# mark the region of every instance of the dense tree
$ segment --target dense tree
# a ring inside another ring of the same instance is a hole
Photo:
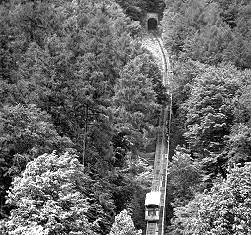
[[[217,178],[212,180],[217,174],[227,178],[228,165],[232,166],[238,163],[243,166],[245,163],[250,161],[250,95],[250,70],[241,71],[232,66],[224,65],[217,67],[213,67],[189,61],[178,61],[175,66],[174,75],[177,79],[175,80],[174,101],[177,106],[174,121],[178,119],[179,123],[185,128],[180,128],[185,134],[186,139],[184,145],[189,149],[184,149],[184,156],[186,152],[192,157],[190,160],[196,167],[199,179],[206,184],[202,184],[194,178],[185,177],[185,181],[181,176],[187,171],[183,171],[183,167],[179,167],[182,173],[177,173],[177,181],[173,181],[171,175],[168,184],[171,187],[167,193],[170,194],[184,185],[185,190],[174,193],[174,197],[169,197],[171,204],[180,216],[170,228],[170,234],[196,234],[187,227],[184,229],[179,230],[189,219],[197,213],[197,204],[192,204],[195,192],[199,192],[206,187],[212,187],[217,182]],[[223,128],[218,132],[214,133],[214,128],[219,128],[228,123],[229,126],[225,133]],[[221,135],[221,139],[217,140],[221,147],[213,148],[217,142],[212,140],[217,137],[217,133]],[[175,208],[180,205],[184,206],[187,203],[192,203],[189,212],[185,207]],[[219,115],[223,118],[223,122],[215,117]],[[182,184],[193,185],[191,194],[190,187]],[[173,164],[171,163],[170,173],[173,171]],[[174,164],[178,163],[176,158],[174,158]],[[208,193],[206,190],[204,196],[207,197]],[[180,164],[186,164],[185,159]],[[210,141],[215,142],[210,145]],[[185,213],[187,217],[182,217]],[[185,232],[189,230],[191,233]],[[200,233],[205,235],[205,232]],[[189,173],[193,172],[192,169]]]
[[[250,10],[250,2],[245,0],[243,1],[222,1],[220,0],[219,3],[222,9],[221,14],[222,20],[229,25],[232,30],[232,34],[231,41],[225,51],[224,49],[223,55],[224,61],[232,61],[237,67],[242,68],[250,68],[251,57],[250,48],[250,31],[251,23],[249,14]]]
[[[0,111],[0,122],[1,120],[0,131],[1,135],[0,140],[0,157],[1,165],[0,169],[1,187],[0,193],[1,197],[1,205],[3,205],[5,200],[4,197],[6,191],[10,185],[12,177],[20,173],[25,167],[28,162],[36,157],[40,154],[56,150],[60,151],[73,146],[72,142],[67,137],[61,137],[57,132],[51,122],[51,118],[47,113],[40,110],[34,105],[22,106],[24,105],[19,105],[15,106],[4,106]],[[6,213],[5,206],[1,207],[1,217]]]
[[[229,134],[230,129],[233,124],[234,118],[234,99],[238,93],[242,81],[249,78],[232,67],[226,67],[216,68],[212,67],[208,68],[203,73],[197,77],[192,90],[191,97],[186,101],[187,115],[187,131],[185,134],[191,149],[196,152],[201,153],[208,151],[217,153],[222,151],[224,140],[224,136]]]
[[[28,164],[25,170],[20,177],[15,178],[13,185],[8,195],[8,202],[16,207],[12,210],[11,215],[6,225],[10,234],[25,234],[30,233],[36,229],[41,230],[41,234],[95,234],[95,226],[98,226],[98,220],[92,224],[88,222],[87,213],[90,206],[88,200],[91,199],[87,189],[90,184],[90,180],[88,176],[84,174],[84,168],[78,161],[76,155],[66,153],[59,156],[53,153],[51,154],[45,154],[40,156]]]
[[[225,139],[230,133],[231,128],[234,124],[236,120],[235,117],[236,101],[240,95],[240,90],[245,82],[246,84],[250,77],[246,72],[237,71],[234,67],[225,66],[225,67],[214,68],[210,67],[205,69],[205,72],[198,76],[195,81],[190,98],[186,101],[185,108],[187,110],[186,119],[187,130],[184,134],[189,144],[189,148],[197,158],[202,160],[206,170],[210,174],[214,174],[221,173],[225,177],[224,171],[221,167],[228,159],[223,156],[225,155],[217,155],[223,153],[226,145]]]
[[[151,116],[154,112],[157,102],[161,104],[164,91],[159,92],[160,84],[159,78],[160,74],[152,60],[145,56],[146,52],[141,49],[137,38],[140,26],[126,17],[119,6],[111,0],[98,1],[21,1],[17,0],[8,4],[2,3],[0,9],[0,42],[1,46],[0,57],[1,64],[0,73],[0,104],[2,121],[1,126],[1,160],[3,160],[1,175],[5,177],[1,183],[1,209],[6,208],[4,197],[14,175],[18,175],[25,167],[28,162],[35,159],[38,155],[55,150],[60,152],[67,147],[74,146],[77,156],[86,166],[85,170],[93,178],[93,185],[92,192],[95,196],[96,205],[90,204],[88,211],[88,220],[93,223],[97,214],[102,214],[98,233],[107,234],[114,215],[130,205],[135,198],[137,188],[144,191],[141,187],[141,182],[133,179],[132,175],[136,177],[138,169],[129,157],[132,149],[124,133],[116,125],[119,121],[114,117],[117,104],[124,102],[122,97],[117,96],[117,87],[122,79],[129,79],[125,73],[131,71],[131,75],[146,81],[146,84],[139,84],[138,88],[145,90],[138,95],[141,127],[137,130],[140,135],[139,142],[134,144],[142,147],[142,141],[146,144],[148,136],[143,133],[147,128],[151,131],[157,120],[157,115]],[[127,115],[136,117],[135,110],[127,109]],[[31,227],[26,232],[34,233],[34,228],[39,231],[40,227]],[[114,167],[119,167],[123,170],[118,174]],[[139,64],[138,69],[134,70],[133,66],[135,62]],[[124,120],[123,125],[130,124],[131,120]],[[139,215],[142,217],[142,206]],[[139,221],[138,226],[143,226]],[[148,107],[149,100],[151,108]]]
[[[232,127],[227,144],[228,155],[227,156],[229,160],[229,162],[233,164],[249,162],[251,161],[251,128],[246,125],[241,123],[242,124],[237,124]]]
[[[193,199],[195,193],[200,191],[202,189],[199,185],[201,181],[202,177],[200,166],[197,162],[193,160],[189,154],[185,153],[183,149],[180,149],[180,151],[177,151],[173,158],[171,163],[169,172],[168,193],[172,194],[173,202],[172,206],[176,207],[181,205],[185,205],[189,200]]]
[[[179,1],[167,0],[166,3],[167,8],[165,11],[162,23],[165,42],[175,55],[186,58],[188,57],[201,62],[213,65],[223,62],[229,62],[234,64],[240,68],[250,68],[250,60],[251,56],[250,51],[250,22],[248,14],[250,7],[250,1],[221,1],[193,0]]]
[[[247,80],[247,83],[245,87],[243,87],[241,95],[239,99],[239,103],[242,108],[241,108],[243,111],[241,117],[242,115],[242,121],[240,122],[246,122],[250,127],[251,121],[251,86],[249,82]],[[248,70],[247,73],[249,72]]]
[[[152,172],[152,166],[148,164],[146,160],[142,157],[137,157],[139,158],[134,159],[129,156],[127,163],[127,168],[121,170],[121,172],[124,172],[124,178],[130,182],[131,187],[129,188],[131,195],[130,199],[127,203],[126,207],[128,211],[130,211],[131,216],[134,222],[135,228],[145,231],[146,226],[145,215],[145,197],[146,193],[150,191],[151,189],[153,173]]]
[[[197,195],[194,200],[193,200],[183,207],[177,208],[175,211],[175,218],[173,222],[176,228],[174,234],[224,234],[249,234],[251,231],[250,205],[251,197],[251,189],[250,185],[251,175],[251,167],[249,163],[243,167],[234,167],[230,172],[226,180],[215,184],[212,188],[210,192]]]
[[[102,165],[102,169],[109,168],[109,163],[113,156],[113,139],[112,115],[110,107],[116,81],[120,76],[121,71],[126,64],[138,54],[142,54],[139,44],[132,39],[139,27],[137,24],[133,24],[122,12],[119,6],[111,1],[105,1],[105,4],[83,0],[79,2],[70,2],[64,1],[54,4],[50,1],[42,2],[26,2],[21,4],[17,0],[9,9],[9,14],[5,14],[6,22],[2,22],[7,26],[3,36],[8,33],[7,38],[12,36],[12,41],[5,40],[6,47],[4,53],[3,61],[7,60],[9,53],[14,62],[8,67],[10,74],[8,79],[0,79],[2,85],[0,93],[3,103],[23,103],[27,104],[34,103],[40,108],[50,114],[57,131],[61,135],[66,135],[73,141],[78,151],[82,153],[82,160],[98,170]],[[9,26],[11,30],[7,31]]]
[[[202,191],[204,187],[202,183],[203,176],[201,166],[197,161],[193,159],[189,153],[185,148],[177,147],[175,152],[172,156],[172,160],[169,164],[169,173],[167,177],[166,208],[166,224],[168,232],[171,232],[173,229],[171,225],[171,220],[174,215],[174,209],[181,206],[185,206],[189,201],[193,199],[196,194],[197,193]]]
[[[115,221],[113,225],[109,234],[110,235],[140,235],[141,233],[140,231],[136,231],[136,230],[134,227],[133,222],[130,216],[127,211],[128,210],[123,210],[116,216]]]
[[[172,155],[174,155],[176,146],[180,145],[181,146],[187,146],[184,134],[186,131],[186,112],[183,108],[183,105],[191,95],[192,89],[197,76],[204,72],[205,67],[201,64],[195,61],[189,60],[190,61],[184,60],[180,60],[178,61],[173,61],[172,68],[173,73],[172,86],[172,115],[171,136],[171,140],[172,138],[170,149]]]
[[[229,167],[237,164],[241,166],[250,161],[250,70],[245,70],[250,67],[250,16],[248,16],[250,9],[250,1],[200,0],[165,0],[166,6],[162,22],[163,38],[166,47],[172,55],[173,82],[173,114],[171,134],[172,150],[179,144],[184,147],[183,152],[191,157],[190,161],[184,160],[179,163],[174,154],[174,164],[180,165],[181,172],[175,173],[176,178],[172,179],[171,174],[168,183],[170,187],[168,198],[174,208],[179,204],[185,207],[176,208],[177,219],[170,230],[170,234],[226,234],[221,231],[211,231],[203,230],[203,224],[198,222],[201,215],[197,203],[203,197],[210,197],[208,191],[194,199],[194,193],[206,188],[216,187],[223,183],[217,181],[222,177],[227,179]],[[183,168],[186,163],[189,167],[196,166],[199,181],[194,178],[182,177],[187,171]],[[174,170],[174,165],[171,164],[170,172]],[[168,218],[172,217],[172,213],[168,213]],[[194,230],[195,226],[196,222],[199,226]],[[184,186],[184,191],[178,186]],[[198,221],[194,219],[198,214]],[[172,198],[172,189],[175,193]],[[202,201],[199,206],[204,206]],[[183,205],[188,203],[187,208]],[[245,231],[241,234],[249,233]]]
[[[163,11],[165,7],[165,4],[163,0],[116,0],[124,10],[126,13],[128,15],[134,20],[143,22],[146,12],[158,12],[156,13],[162,14]]]
[[[160,70],[140,44],[141,26],[127,17],[123,11],[134,20],[142,21],[147,11],[162,13],[165,3],[161,0],[116,1],[110,0],[50,1],[29,1],[16,0],[0,2],[0,152],[0,196],[1,212],[5,218],[9,210],[13,208],[10,218],[0,222],[0,233],[21,234],[83,234],[106,234],[111,233],[138,234],[133,227],[132,218],[137,229],[145,227],[144,216],[144,196],[151,184],[151,169],[144,159],[153,155],[155,144],[160,106],[169,101],[161,81]],[[250,68],[250,1],[220,0],[165,0],[166,8],[162,24],[164,43],[173,55],[172,64],[174,78],[172,84],[173,104],[170,153],[174,155],[168,178],[168,192],[169,208],[173,207],[177,210],[174,225],[182,234],[185,224],[181,208],[195,216],[202,200],[218,193],[220,187],[224,188],[226,182],[218,178],[219,174],[228,179],[232,178],[227,173],[230,166],[243,165],[250,160],[250,130],[251,120],[250,91],[250,71],[244,68]],[[9,206],[4,205],[4,197],[14,176],[20,176],[14,182],[9,195]],[[194,198],[195,193],[207,187],[213,189]],[[62,154],[67,147],[75,147],[70,153]],[[112,230],[111,226],[115,215],[118,214]],[[175,149],[178,144],[182,146],[175,154]],[[125,208],[131,211],[131,217],[125,212]],[[40,156],[54,150],[58,152]],[[173,215],[171,209],[168,219]],[[202,184],[203,180],[211,184]],[[229,218],[232,223],[231,211]]]
[[[139,162],[137,154],[132,158],[131,152],[145,151],[149,141],[155,139],[154,128],[157,124],[158,104],[165,102],[165,89],[161,86],[159,70],[141,46],[137,37],[141,29],[140,25],[126,17],[119,5],[111,0],[97,1],[25,1],[0,2],[0,73],[1,143],[1,184],[1,208],[7,216],[9,208],[14,207],[7,228],[10,233],[22,234],[49,233],[44,226],[46,221],[50,221],[50,210],[61,216],[63,205],[59,208],[54,205],[60,205],[62,197],[54,194],[56,202],[42,212],[38,205],[36,213],[44,216],[42,222],[32,218],[26,221],[22,214],[23,208],[30,208],[28,191],[32,185],[27,184],[27,188],[17,189],[20,185],[15,185],[13,190],[19,190],[18,202],[13,199],[8,206],[4,205],[4,197],[14,176],[19,176],[27,164],[42,164],[38,155],[56,150],[60,157],[65,148],[74,146],[77,158],[85,165],[85,179],[91,183],[83,186],[83,191],[87,189],[91,200],[85,205],[87,209],[85,216],[88,221],[83,218],[83,226],[97,222],[99,226],[95,227],[95,233],[108,234],[115,213],[127,208],[131,209],[137,228],[144,227],[143,210],[144,193],[148,190],[149,182],[142,177],[146,174],[150,176],[150,170]],[[143,12],[157,6],[163,7],[163,1],[139,1],[139,7],[143,6]],[[70,229],[69,220],[64,219],[55,233],[64,233],[59,229]],[[118,109],[122,103],[128,116],[118,115]],[[43,155],[44,161],[55,157],[55,155]],[[75,173],[74,172],[65,176],[69,182]],[[15,183],[25,181],[23,174]],[[130,97],[126,97],[127,89],[134,94]],[[135,128],[125,130],[127,126]],[[82,211],[75,205],[74,209]],[[45,167],[49,177],[49,170]],[[57,217],[54,222],[59,223]],[[3,226],[0,231],[4,231]]]
[[[121,76],[116,86],[114,99],[116,124],[118,131],[124,133],[126,139],[127,139],[129,147],[133,153],[138,151],[143,150],[147,143],[146,142],[148,133],[152,131],[154,126],[158,124],[153,122],[157,119],[153,119],[154,115],[158,108],[156,101],[156,94],[154,91],[152,77],[149,76],[147,67],[149,63],[149,58],[145,57],[139,56],[126,65],[122,71]]]

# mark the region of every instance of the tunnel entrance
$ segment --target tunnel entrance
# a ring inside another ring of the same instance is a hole
[[[159,21],[159,17],[158,13],[154,12],[148,12],[146,15],[146,17],[144,21],[145,21],[145,28],[150,31],[154,31],[152,30],[156,31],[158,28]]]
[[[147,26],[148,30],[157,30],[157,27],[158,23],[156,19],[154,18],[150,18],[149,20],[148,18]]]

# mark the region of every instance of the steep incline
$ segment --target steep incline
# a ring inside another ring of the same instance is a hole
[[[161,193],[160,212],[160,217],[159,221],[155,222],[147,222],[146,235],[164,235],[165,214],[166,194],[166,180],[168,164],[169,146],[170,139],[169,138],[170,134],[171,120],[172,96],[170,87],[172,74],[171,73],[169,58],[167,52],[164,47],[162,39],[154,33],[150,33],[143,38],[143,47],[150,51],[158,64],[162,72],[162,83],[167,89],[170,99],[167,105],[163,105],[159,121],[159,131],[157,139],[155,155],[154,168],[154,174],[151,191],[158,191]]]

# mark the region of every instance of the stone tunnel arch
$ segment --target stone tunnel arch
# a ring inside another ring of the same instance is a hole
[[[146,26],[147,30],[157,30],[158,26],[158,13],[147,13],[146,18]]]

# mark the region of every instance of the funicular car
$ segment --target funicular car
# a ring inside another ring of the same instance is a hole
[[[145,220],[148,221],[157,221],[159,220],[160,202],[160,196],[161,196],[160,192],[156,191],[153,191],[146,194],[145,205]]]

